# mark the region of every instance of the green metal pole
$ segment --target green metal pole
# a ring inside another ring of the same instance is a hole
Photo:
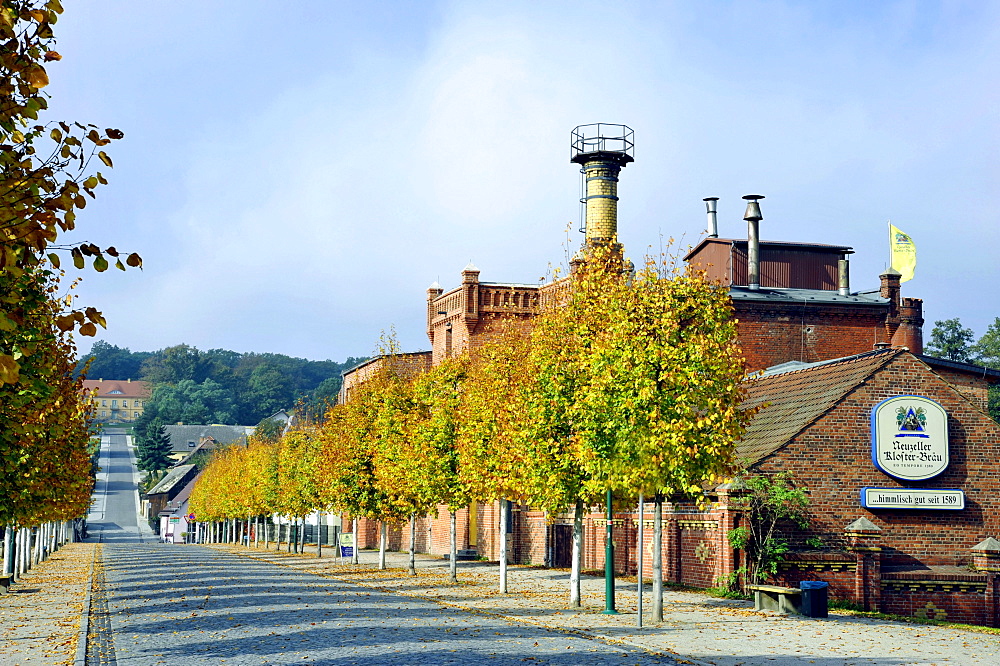
[[[606,529],[606,550],[605,569],[606,591],[606,610],[601,614],[619,614],[615,608],[614,552],[613,535],[612,529],[614,527],[612,522],[613,518],[612,508],[613,502],[612,492],[609,488],[606,495],[606,514],[607,518]]]

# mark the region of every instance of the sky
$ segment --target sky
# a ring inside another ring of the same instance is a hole
[[[152,1],[69,3],[55,30],[63,61],[49,65],[50,119],[73,120],[121,129],[126,137],[107,147],[115,166],[69,237],[142,254],[144,270],[83,274],[78,303],[102,308],[109,325],[97,338],[140,352],[179,344],[335,360],[372,354],[382,331],[394,327],[404,350],[427,349],[425,291],[434,280],[451,289],[471,260],[485,281],[536,283],[565,261],[581,241],[578,167],[569,162],[570,130],[597,121],[626,124],[635,131],[635,161],[620,173],[619,236],[633,260],[673,239],[678,250],[700,241],[705,225],[703,197],[718,196],[720,236],[746,238],[743,194],[763,194],[762,239],[851,245],[852,290],[874,289],[888,261],[887,220],[914,238],[918,260],[915,278],[903,284],[903,295],[924,299],[925,339],[936,320],[957,317],[979,337],[1000,313],[1000,80],[1000,2],[862,1],[510,2]]]

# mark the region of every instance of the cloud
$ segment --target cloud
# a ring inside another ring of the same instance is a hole
[[[123,155],[125,191],[108,189],[105,210],[137,217],[130,239],[147,246],[147,270],[140,280],[84,288],[108,310],[114,341],[144,350],[184,341],[196,345],[336,358],[369,353],[381,329],[395,323],[406,348],[425,347],[423,297],[428,282],[457,283],[459,270],[471,258],[481,267],[483,280],[532,282],[564,258],[564,228],[578,219],[579,176],[568,160],[569,131],[578,123],[626,122],[636,130],[636,162],[621,173],[621,236],[634,256],[666,235],[696,240],[704,221],[701,197],[720,196],[722,234],[744,235],[741,194],[764,193],[764,238],[853,244],[856,286],[874,284],[885,260],[885,219],[890,217],[915,237],[921,255],[917,278],[905,290],[926,299],[929,318],[959,316],[979,332],[1000,309],[1000,299],[977,288],[1000,277],[988,248],[997,245],[997,127],[998,11],[946,3],[937,8],[915,3],[774,3],[509,3],[499,7],[470,3],[436,4],[398,20],[317,5],[313,21],[336,35],[303,48],[299,31],[271,30],[266,16],[246,16],[231,29],[204,73],[189,69],[204,56],[181,58],[196,96],[177,104],[178,88],[143,87],[143,119],[129,134],[136,153]],[[179,81],[168,51],[143,53],[142,66]],[[178,29],[175,48],[184,52],[200,33]],[[137,9],[133,30],[154,30]],[[180,132],[171,114],[182,108],[186,124]],[[108,94],[128,96],[105,83]]]

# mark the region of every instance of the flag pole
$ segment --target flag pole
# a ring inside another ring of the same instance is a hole
[[[887,230],[889,243],[888,246],[890,254],[890,258],[888,266],[891,267],[892,265],[892,241],[891,222],[891,218],[887,218]]]

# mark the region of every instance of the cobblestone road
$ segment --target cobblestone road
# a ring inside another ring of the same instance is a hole
[[[520,664],[674,664],[673,660],[629,647],[616,646],[562,632],[512,623],[481,614],[444,607],[432,601],[415,599],[352,585],[202,547],[152,544],[105,544],[104,549],[107,601],[113,631],[115,662],[132,666],[152,664],[385,664]]]

